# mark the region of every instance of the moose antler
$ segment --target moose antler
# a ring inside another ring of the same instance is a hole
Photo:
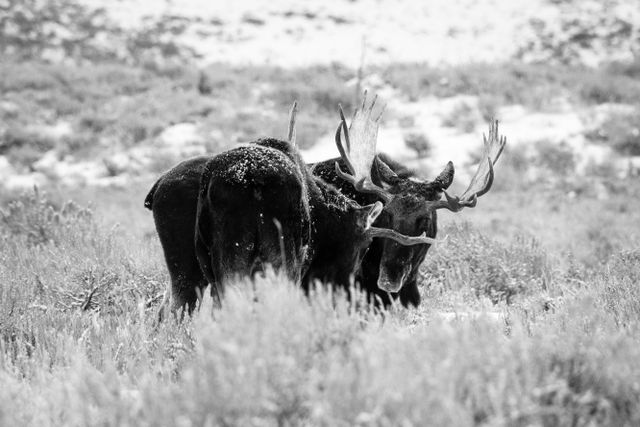
[[[466,207],[475,207],[477,203],[477,199],[489,191],[492,185],[494,177],[493,166],[500,156],[506,143],[506,137],[498,135],[498,120],[490,122],[488,139],[483,133],[484,150],[482,158],[474,175],[468,187],[461,196],[451,196],[443,190],[446,200],[429,203],[429,209],[436,209],[445,208],[455,212],[457,212]]]
[[[418,236],[408,236],[391,229],[375,227],[372,226],[367,229],[368,236],[373,237],[388,238],[396,241],[402,245],[407,246],[422,244],[435,244],[440,242],[433,238],[427,237],[424,232]]]
[[[365,230],[366,235],[370,238],[379,237],[392,239],[405,246],[420,244],[434,244],[439,242],[437,240],[426,236],[424,232],[419,236],[408,236],[400,233],[392,229],[381,228],[372,226],[373,223],[382,212],[384,207],[380,201],[378,201],[371,205],[371,209],[368,215]]]
[[[291,107],[289,114],[289,120],[287,136],[288,134],[288,141],[292,144],[290,145],[296,146],[296,131],[295,127],[297,111],[297,101],[294,101]]]
[[[376,144],[379,123],[384,107],[376,118],[373,118],[373,109],[377,99],[377,94],[370,105],[366,107],[366,90],[365,92],[361,108],[356,110],[350,126],[347,128],[345,116],[341,106],[338,106],[341,120],[336,131],[335,141],[340,154],[350,173],[343,172],[336,161],[335,169],[338,176],[346,181],[351,183],[357,191],[375,194],[387,204],[393,196],[381,187],[373,183],[371,176],[371,168],[376,156]],[[341,131],[345,135],[346,149],[342,142]]]

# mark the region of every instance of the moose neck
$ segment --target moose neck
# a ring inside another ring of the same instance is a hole
[[[360,244],[362,236],[357,236],[356,221],[357,210],[359,206],[330,185],[321,180],[316,180],[318,192],[311,192],[312,196],[310,201],[312,228],[313,259],[309,270],[312,279],[317,279],[345,287],[349,285],[349,278],[354,272],[356,256],[361,249]]]

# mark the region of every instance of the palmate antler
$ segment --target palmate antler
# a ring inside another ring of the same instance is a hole
[[[393,196],[381,187],[373,183],[371,176],[371,169],[376,157],[376,147],[379,122],[384,108],[380,112],[376,118],[373,117],[373,111],[377,98],[377,94],[370,105],[366,106],[366,98],[367,92],[365,91],[361,108],[356,110],[350,126],[347,128],[345,116],[341,106],[339,110],[341,121],[336,131],[335,140],[337,147],[349,173],[343,172],[336,161],[335,169],[338,176],[346,181],[351,183],[357,191],[375,194],[387,204]],[[340,134],[343,133],[346,144],[346,150]]]
[[[456,213],[466,207],[475,207],[477,203],[477,199],[488,192],[492,185],[494,177],[493,165],[497,162],[503,150],[506,143],[506,137],[499,135],[498,128],[498,120],[493,120],[489,127],[489,135],[488,139],[483,133],[484,150],[482,158],[474,175],[468,187],[461,196],[451,196],[445,191],[443,191],[446,199],[429,203],[429,209],[435,209],[446,208]]]
[[[350,172],[344,173],[336,161],[335,166],[336,172],[339,177],[352,184],[357,191],[374,194],[388,204],[394,196],[373,182],[371,176],[371,169],[376,157],[376,144],[379,123],[384,107],[374,119],[373,110],[377,99],[376,95],[370,105],[366,106],[366,90],[361,107],[355,112],[351,125],[347,127],[344,112],[340,106],[339,110],[341,120],[336,132],[335,140],[342,159]],[[376,227],[367,222],[366,231],[367,236],[371,238],[375,237],[392,239],[405,246],[421,244],[436,244],[437,240],[426,236],[424,232],[419,236],[407,236],[392,229]],[[378,216],[383,207],[382,203],[376,202],[377,213],[374,218]],[[342,142],[341,133],[343,133],[346,144],[346,149]]]

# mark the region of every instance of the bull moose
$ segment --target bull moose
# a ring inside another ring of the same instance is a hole
[[[163,250],[171,282],[171,298],[175,308],[185,306],[189,312],[193,310],[201,292],[208,284],[208,280],[203,273],[195,250],[194,239],[201,179],[207,163],[213,157],[209,156],[198,156],[179,163],[161,176],[154,184],[145,198],[144,206],[152,211],[155,225]],[[290,112],[290,119],[288,131],[288,139],[295,144],[295,127],[296,103],[294,103]]]
[[[336,143],[342,157],[313,165],[311,172],[322,179],[313,181],[333,183],[346,196],[362,205],[384,202],[384,209],[375,224],[379,237],[395,231],[395,240],[374,238],[358,272],[357,279],[363,289],[386,305],[398,295],[403,305],[418,305],[420,300],[417,284],[417,270],[436,234],[436,209],[445,208],[456,212],[465,207],[474,207],[479,197],[490,189],[493,178],[493,165],[500,155],[506,140],[498,135],[497,121],[491,124],[488,139],[484,137],[485,149],[482,161],[467,190],[459,197],[452,197],[445,192],[453,179],[453,166],[450,161],[441,174],[432,182],[419,181],[405,173],[398,173],[398,164],[388,163],[375,153],[378,119],[371,120],[371,112],[375,103],[375,99],[367,109],[365,100],[348,129],[344,115],[340,109],[341,120],[336,133]],[[182,162],[163,175],[152,188],[145,201],[145,206],[152,210],[172,281],[174,304],[187,304],[191,308],[195,302],[197,294],[208,282],[200,270],[190,236],[195,227],[199,182],[209,157],[204,156]],[[303,285],[307,286],[312,276],[323,280],[334,280],[326,266],[332,264],[316,255],[303,281]],[[315,185],[311,188],[324,189],[326,195],[335,196],[335,190],[324,185]],[[290,141],[295,117],[292,113],[289,128]],[[346,148],[342,144],[341,133],[345,136]],[[322,235],[317,227],[315,236]],[[344,167],[349,170],[349,175],[343,172]],[[439,200],[444,192],[446,200]]]
[[[479,198],[490,190],[494,177],[493,166],[500,156],[506,143],[506,138],[498,135],[498,121],[491,121],[488,138],[483,134],[484,149],[479,165],[468,187],[461,196],[451,196],[446,191],[453,181],[454,165],[450,161],[433,181],[423,181],[410,176],[397,174],[380,156],[376,155],[377,128],[364,132],[357,130],[361,123],[355,115],[350,128],[355,128],[355,138],[345,138],[346,148],[341,139],[341,129],[346,129],[346,121],[340,109],[341,122],[335,136],[335,142],[342,156],[313,165],[312,173],[333,184],[350,198],[361,204],[383,201],[384,208],[375,225],[392,229],[409,236],[421,234],[435,238],[437,231],[437,210],[444,208],[456,213],[466,207],[471,208],[475,207]],[[404,306],[421,304],[417,280],[419,268],[426,256],[430,244],[408,246],[386,239],[374,239],[363,261],[356,279],[363,289],[387,306],[393,298],[399,297]],[[344,167],[348,169],[349,174],[343,172]],[[362,108],[366,101],[365,93]],[[445,200],[440,200],[444,193]]]
[[[176,252],[189,250],[186,238],[175,246],[177,234],[158,229],[172,277],[173,309],[186,305],[192,310],[198,295],[207,282],[211,283],[214,295],[222,290],[231,276],[252,276],[267,263],[286,273],[293,281],[301,281],[305,290],[316,279],[344,288],[348,287],[364,253],[374,237],[390,238],[404,245],[426,244],[433,240],[424,236],[404,236],[392,230],[378,228],[372,225],[382,210],[382,202],[361,206],[318,177],[312,176],[293,144],[273,139],[262,139],[250,144],[230,150],[207,160],[201,175],[196,211],[195,238],[196,257],[207,281],[186,282],[179,264],[169,264]],[[181,220],[174,216],[167,222],[165,212],[154,207],[155,194],[151,194],[146,198],[151,205],[157,225],[172,227],[170,223]],[[377,123],[370,120],[370,116],[362,116],[369,126]],[[291,140],[294,121],[292,117],[289,134]],[[172,169],[171,176],[181,176]],[[170,241],[162,240],[168,236]],[[155,189],[161,188],[162,182]]]

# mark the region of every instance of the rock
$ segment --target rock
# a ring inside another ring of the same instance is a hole
[[[121,174],[125,172],[133,169],[132,166],[133,160],[128,153],[117,153],[102,160],[107,170],[108,175],[113,177]]]
[[[13,167],[5,156],[0,156],[0,179],[3,180],[10,176],[15,175],[16,173],[15,169]]]
[[[158,136],[159,148],[167,154],[176,158],[184,158],[204,154],[206,150],[204,145],[205,141],[204,137],[200,133],[201,129],[197,124],[189,123],[179,123],[167,128]]]
[[[36,171],[41,173],[47,176],[53,177],[57,177],[58,173],[58,166],[60,162],[59,156],[56,150],[49,150],[38,160],[32,164],[32,168]]]
[[[38,134],[56,141],[62,139],[62,138],[71,136],[73,132],[72,126],[70,122],[60,121],[53,125],[45,125],[37,126],[34,130]]]
[[[163,131],[158,138],[161,144],[168,147],[181,147],[201,143],[203,142],[203,138],[199,133],[199,126],[192,123],[181,123],[170,126]]]

